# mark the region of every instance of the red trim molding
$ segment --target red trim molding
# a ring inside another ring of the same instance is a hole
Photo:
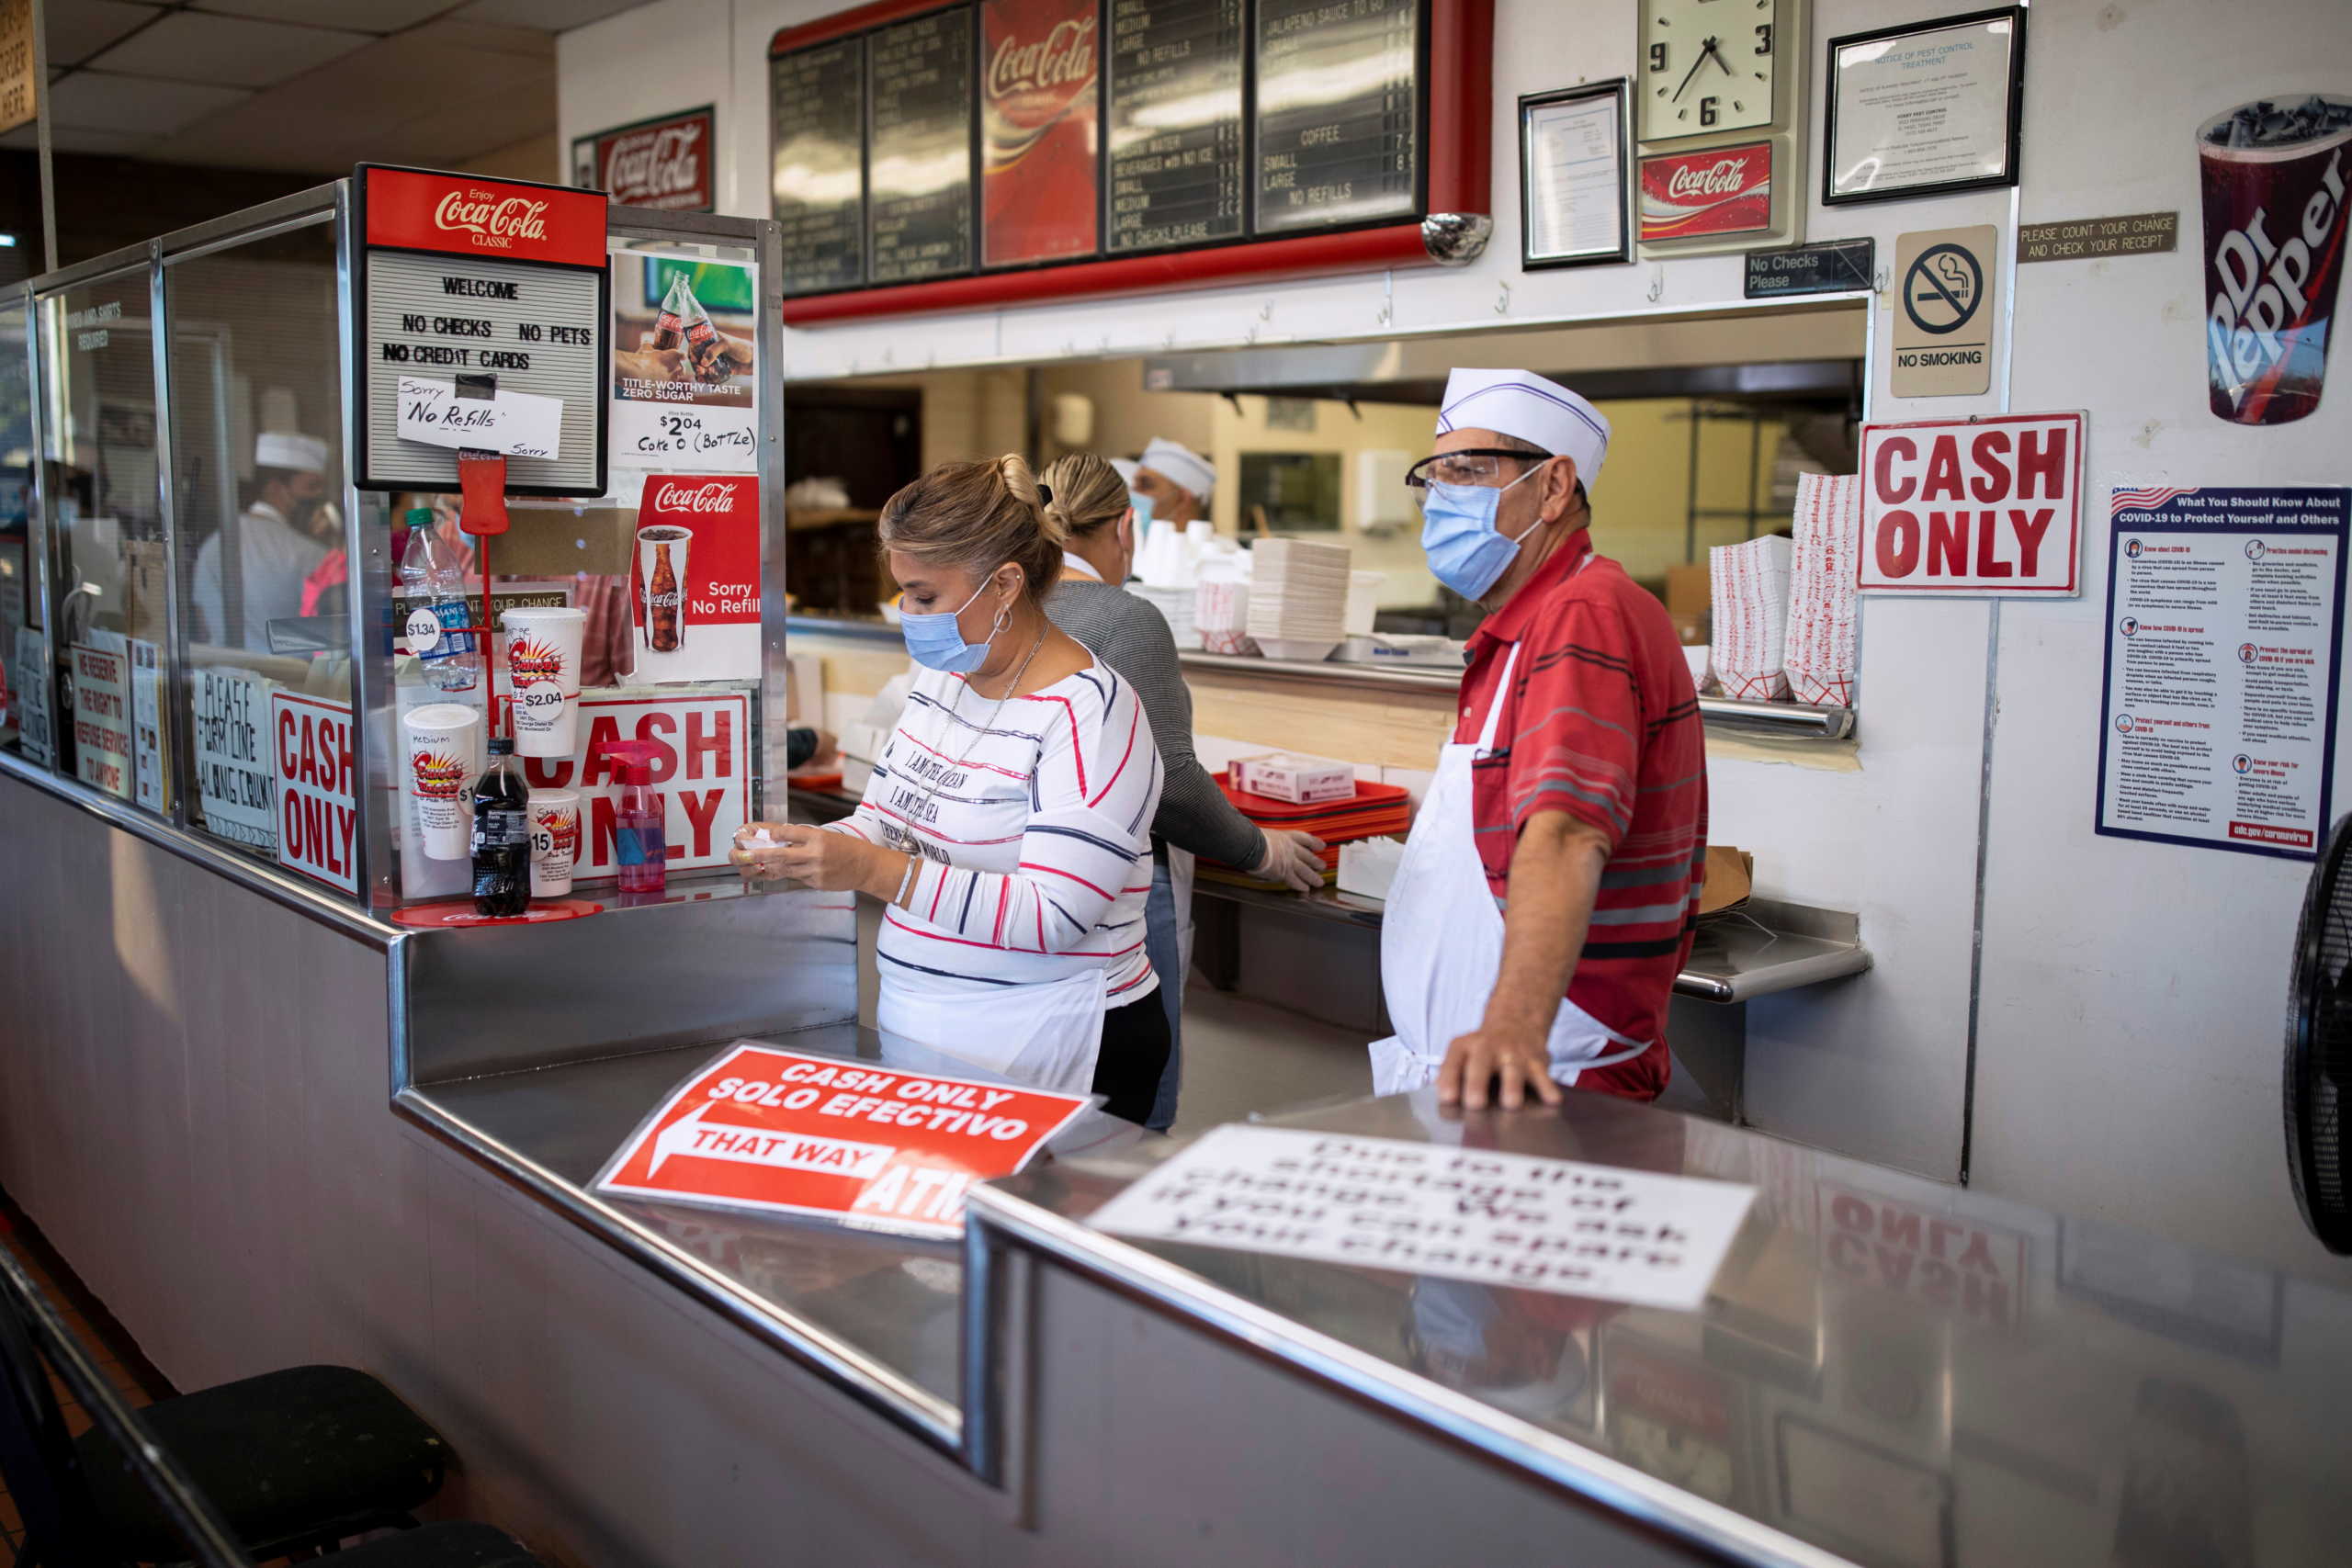
[[[918,312],[984,310],[1033,301],[1197,288],[1252,279],[1285,278],[1431,265],[1417,221],[1340,233],[1295,236],[1158,255],[1119,258],[790,299],[781,308],[786,324],[803,328],[832,321]],[[1427,210],[1432,213],[1491,214],[1493,0],[1430,0]],[[770,56],[819,44],[902,17],[941,8],[937,0],[879,0],[856,9],[775,33]]]

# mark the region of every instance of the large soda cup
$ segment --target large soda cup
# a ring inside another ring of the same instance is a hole
[[[643,598],[643,634],[645,649],[656,655],[677,652],[683,647],[685,622],[682,584],[687,580],[687,555],[692,537],[691,529],[667,524],[640,527],[638,532],[638,580]]]
[[[423,852],[433,860],[466,860],[470,853],[470,815],[466,794],[484,766],[483,716],[479,709],[458,704],[433,704],[413,709],[401,718],[408,765],[408,791],[413,798]]]
[[[2211,408],[2217,417],[2242,424],[2278,424],[2303,418],[2318,407],[2346,234],[2346,182],[2352,162],[2352,98],[2314,94],[2299,99],[2257,100],[2219,114],[2199,127]]]
[[[508,716],[519,756],[571,758],[578,748],[577,720],[585,612],[574,607],[526,606],[504,610],[502,619],[507,635],[507,666],[512,699]]]
[[[581,840],[580,792],[571,789],[533,789],[528,794],[528,823],[530,841],[530,894],[535,897],[562,896],[571,893]]]

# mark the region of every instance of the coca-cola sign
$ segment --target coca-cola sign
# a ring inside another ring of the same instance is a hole
[[[1772,227],[1773,143],[1768,141],[1645,157],[1640,163],[1640,239],[1646,243],[1709,236],[1768,232]]]
[[[724,513],[731,512],[736,502],[738,489],[747,481],[714,479],[690,485],[663,480],[650,501],[651,509],[658,513]]]
[[[366,242],[369,246],[443,253],[472,257],[605,268],[606,201],[600,193],[418,170],[362,166]]]
[[[1023,265],[1091,254],[1097,250],[1099,29],[1093,0],[984,0],[981,9],[982,248],[987,265]]]
[[[545,240],[547,201],[514,197],[497,198],[473,192],[453,190],[446,194],[434,210],[435,226],[445,231],[461,231],[473,236],[479,248],[511,248],[517,240],[537,241]]]
[[[677,211],[714,210],[713,152],[717,140],[714,110],[707,107],[673,116],[635,123],[579,139],[574,143],[574,184],[604,188],[616,204]]]

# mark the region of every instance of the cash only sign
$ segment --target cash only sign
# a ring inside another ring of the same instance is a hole
[[[771,1048],[741,1042],[674,1090],[624,1144],[595,1181],[599,1190],[617,1195],[825,1218],[856,1227],[947,1239],[961,1235],[964,1198],[974,1182],[1012,1174],[1091,1103],[1091,1099]]]

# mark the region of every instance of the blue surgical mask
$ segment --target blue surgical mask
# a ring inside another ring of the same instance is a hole
[[[967,643],[962,635],[958,616],[986,592],[989,584],[985,581],[957,610],[917,614],[900,610],[901,632],[910,656],[918,664],[944,672],[970,673],[984,662],[994,637],[1006,622],[1006,615],[1000,613],[986,641],[977,645]]]
[[[1512,562],[1524,538],[1542,524],[1541,516],[1517,537],[1500,535],[1496,525],[1501,494],[1541,469],[1540,463],[1504,486],[1493,487],[1430,481],[1427,486],[1421,542],[1434,577],[1464,598],[1477,602],[1498,581]]]
[[[1149,496],[1131,491],[1130,498],[1135,515],[1135,528],[1138,537],[1147,533],[1152,521],[1153,502]]]

